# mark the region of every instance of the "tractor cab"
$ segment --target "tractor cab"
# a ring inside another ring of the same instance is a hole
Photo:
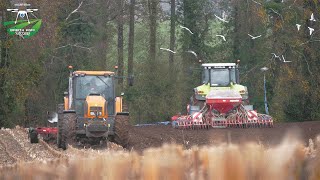
[[[205,101],[206,96],[213,90],[233,90],[237,92],[241,95],[243,100],[249,99],[248,98],[248,94],[247,87],[242,85],[240,85],[239,74],[239,64],[237,63],[206,63],[201,65],[202,69],[202,85],[198,86],[199,87],[194,88],[194,99],[196,100]]]
[[[72,96],[73,100],[68,104],[72,106],[70,107],[75,110],[77,115],[88,118],[98,117],[101,118],[106,118],[110,115],[114,115],[115,111],[115,100],[114,77],[114,73],[109,71],[74,71],[72,78],[72,88],[69,88],[69,92]]]
[[[232,84],[239,84],[239,74],[238,67],[239,66],[234,63],[209,63],[205,64],[202,64],[203,71],[202,72],[202,83],[204,84],[208,84],[212,87],[224,87],[229,86]]]

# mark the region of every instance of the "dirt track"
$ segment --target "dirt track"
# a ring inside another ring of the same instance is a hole
[[[279,144],[287,134],[291,131],[290,136],[298,137],[307,145],[309,138],[314,138],[320,134],[320,121],[316,121],[314,122],[292,123],[284,123],[276,124],[274,128],[269,128],[231,129],[221,129],[199,130],[181,130],[173,129],[171,126],[157,125],[138,127],[132,127],[130,134],[130,141],[127,150],[134,150],[140,152],[147,148],[160,146],[164,143],[168,143],[172,142],[184,145],[184,147],[189,148],[193,146],[200,146],[224,143],[229,142],[239,144],[250,141],[261,143],[266,146],[271,146]],[[49,145],[41,141],[37,144],[30,144],[28,139],[27,130],[20,128],[13,129],[0,129],[0,166],[14,165],[20,161],[30,162],[31,161],[46,161],[56,159],[63,157],[69,158],[78,155],[85,155],[87,151],[93,151],[91,150],[81,150],[74,148],[70,148],[66,151],[59,150],[53,145]],[[122,149],[114,145],[111,144],[111,149],[115,150]],[[100,149],[99,151],[105,151]]]

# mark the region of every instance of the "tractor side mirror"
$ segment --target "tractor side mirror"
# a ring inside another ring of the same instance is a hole
[[[64,96],[68,96],[70,94],[66,91],[62,94],[64,94]]]
[[[128,84],[129,86],[133,86],[134,82],[134,76],[129,76],[128,79]]]

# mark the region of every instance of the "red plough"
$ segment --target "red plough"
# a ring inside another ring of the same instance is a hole
[[[29,134],[30,142],[33,143],[38,143],[39,139],[39,134],[43,139],[43,140],[49,143],[54,143],[56,141],[58,130],[58,128],[54,127],[40,127],[36,128],[29,128]]]

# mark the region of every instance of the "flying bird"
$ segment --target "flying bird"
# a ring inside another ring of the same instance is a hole
[[[310,19],[310,21],[316,21],[315,17],[314,19],[314,14],[312,12]]]
[[[314,28],[308,27],[310,35],[311,36],[314,30]]]
[[[217,35],[215,36],[223,38],[224,41],[226,41],[226,40],[225,36],[221,35]]]
[[[296,24],[298,31],[300,30],[301,25],[300,24]]]
[[[276,58],[277,58],[281,60],[280,56],[276,55],[275,53],[271,53],[275,59]]]
[[[166,48],[160,48],[160,50],[164,50],[172,53],[175,54],[176,52]]]
[[[252,0],[253,2],[257,4],[262,5],[262,4],[254,0]]]
[[[261,35],[257,36],[252,36],[251,34],[247,34],[253,39],[257,39],[257,38],[261,37]]]
[[[216,18],[220,20],[221,21],[228,23],[229,22],[224,19],[214,14]]]
[[[187,30],[190,34],[195,34],[188,28],[180,25],[180,28]]]
[[[57,113],[49,114],[47,111],[48,115],[48,122],[53,123],[59,122],[58,121],[58,117]]]
[[[194,51],[188,50],[187,52],[192,54],[197,58],[198,57],[196,53]]]
[[[293,61],[286,61],[283,55],[282,54],[282,59],[284,63],[291,62]]]

